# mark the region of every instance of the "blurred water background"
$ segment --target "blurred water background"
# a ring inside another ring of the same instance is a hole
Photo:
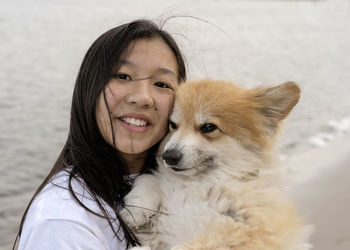
[[[280,145],[281,155],[285,158],[311,148],[310,137],[329,129],[329,121],[340,121],[350,116],[350,2],[346,0],[304,1],[279,0],[261,1],[204,0],[190,1],[133,0],[129,1],[111,0],[98,1],[88,0],[31,0],[25,1],[1,0],[0,8],[0,186],[0,249],[9,249],[18,227],[20,217],[32,194],[52,166],[59,154],[68,133],[70,105],[74,83],[82,58],[93,41],[106,30],[133,19],[144,18],[160,21],[172,16],[177,16],[166,23],[165,27],[178,40],[187,60],[190,79],[207,77],[232,81],[249,87],[264,84],[276,84],[291,80],[299,83],[302,89],[302,99],[288,120]]]

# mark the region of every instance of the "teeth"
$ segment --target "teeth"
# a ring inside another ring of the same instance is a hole
[[[131,125],[139,127],[144,126],[148,125],[147,124],[147,122],[143,120],[134,118],[126,117],[121,118],[119,119]]]

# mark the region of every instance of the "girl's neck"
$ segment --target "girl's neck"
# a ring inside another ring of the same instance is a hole
[[[128,165],[129,173],[131,174],[140,173],[143,168],[148,152],[147,150],[146,152],[144,152],[136,154],[131,154],[120,152],[120,154],[127,164]]]

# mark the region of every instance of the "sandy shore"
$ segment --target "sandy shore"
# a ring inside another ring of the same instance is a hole
[[[349,214],[350,208],[350,197],[349,193],[350,187],[350,133],[330,143],[324,147],[314,149],[310,151],[296,156],[285,164],[291,168],[298,166],[300,170],[295,170],[289,180],[289,191],[295,199],[300,209],[300,213],[306,216],[308,222],[315,225],[315,231],[311,239],[315,249],[320,250],[345,250],[350,249],[350,218]]]

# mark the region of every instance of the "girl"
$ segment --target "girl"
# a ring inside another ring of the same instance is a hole
[[[138,20],[114,28],[100,36],[93,44],[86,54],[77,77],[72,100],[70,128],[66,143],[51,171],[34,195],[22,219],[18,235],[19,243],[18,249],[124,249],[138,244],[137,239],[119,216],[119,212],[123,207],[123,197],[130,191],[132,179],[138,174],[146,172],[156,167],[155,156],[159,142],[167,132],[168,122],[174,99],[174,91],[179,83],[185,81],[186,75],[183,57],[174,39],[165,31],[150,21]]]

